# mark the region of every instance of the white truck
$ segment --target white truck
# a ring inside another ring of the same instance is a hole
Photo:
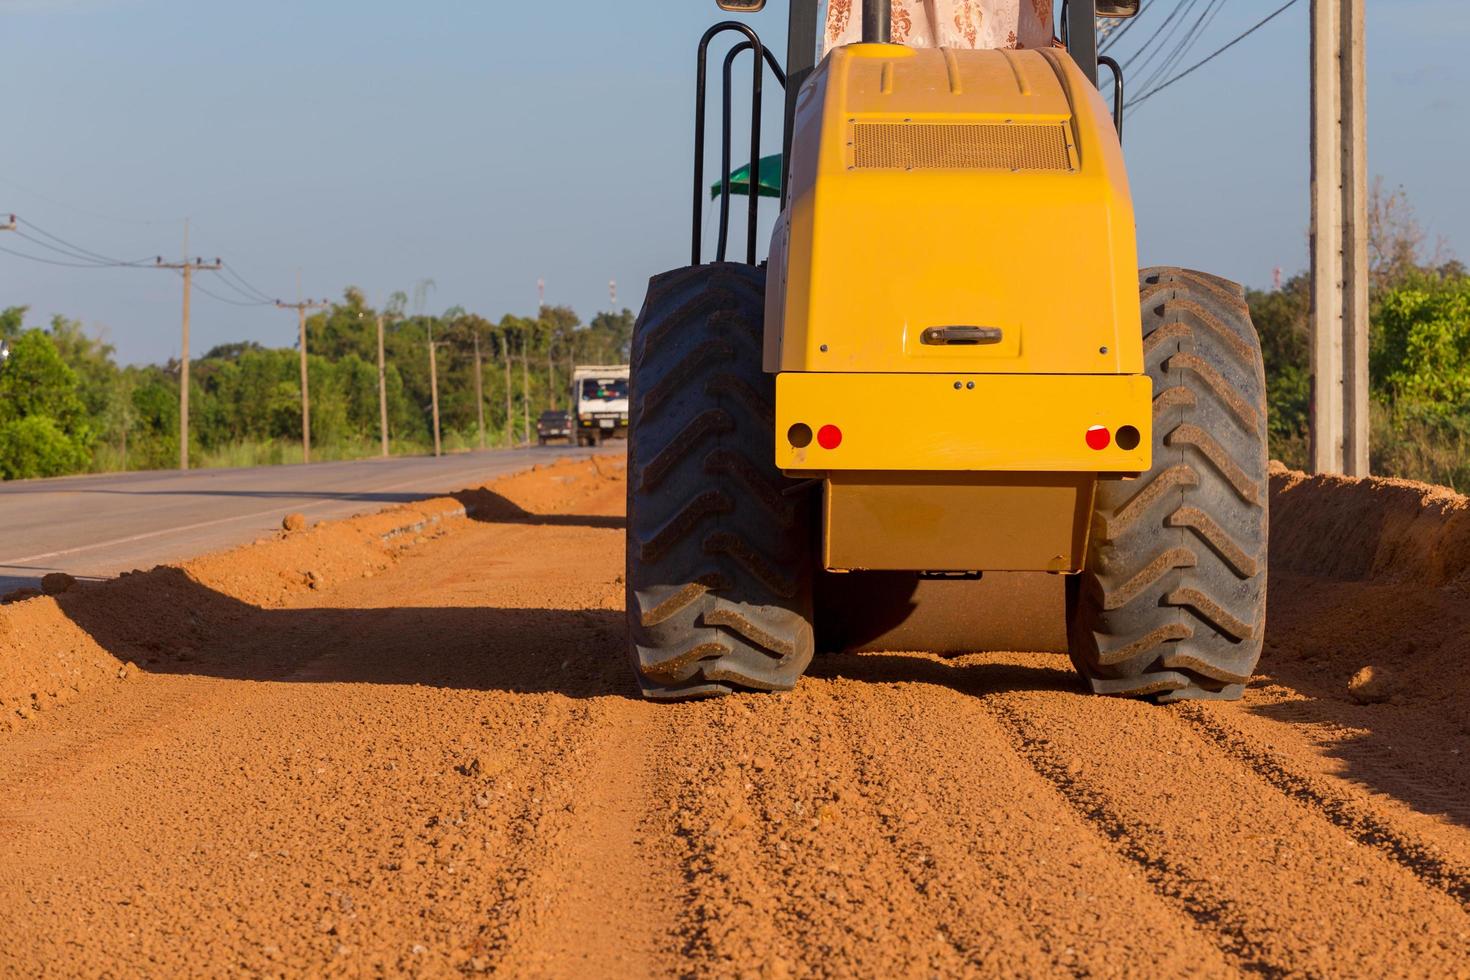
[[[576,445],[598,446],[604,439],[612,437],[626,438],[629,419],[629,365],[592,365],[575,367],[573,372],[571,398]]]

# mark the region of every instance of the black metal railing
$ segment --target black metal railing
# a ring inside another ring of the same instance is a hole
[[[1109,68],[1112,74],[1114,83],[1113,111],[1115,126],[1120,143],[1123,136],[1124,107],[1125,103],[1124,80],[1122,68],[1115,59],[1105,55],[1098,57],[1098,64]]]
[[[717,261],[725,261],[729,228],[732,151],[732,106],[733,66],[737,57],[745,51],[752,51],[749,199],[747,221],[747,264],[756,264],[760,169],[760,143],[764,70],[768,66],[783,89],[787,80],[778,61],[751,28],[734,20],[713,25],[700,39],[697,60],[691,265],[701,264],[702,246],[708,50],[711,42],[720,34],[733,31],[744,35],[745,39],[734,46],[725,56],[722,75],[721,180],[719,235],[716,252]]]

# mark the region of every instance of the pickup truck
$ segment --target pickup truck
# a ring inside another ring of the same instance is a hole
[[[556,410],[549,410],[541,413],[537,421],[537,441],[539,445],[547,445],[551,440],[564,439],[570,444],[573,440],[573,435],[571,418],[568,412]]]

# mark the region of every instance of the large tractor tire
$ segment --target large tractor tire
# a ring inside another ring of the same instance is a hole
[[[702,697],[742,690],[785,690],[794,686],[813,655],[810,494],[788,494],[791,485],[774,466],[774,378],[761,370],[765,270],[740,264],[720,263],[677,270],[654,278],[634,331],[631,362],[626,585],[632,661],[643,694],[656,700]]]
[[[1240,287],[1217,277],[1175,268],[1155,268],[1140,273],[1145,365],[1154,383],[1152,469],[1135,480],[1105,480],[1099,483],[1085,571],[1068,582],[1068,633],[1072,661],[1096,693],[1152,697],[1161,702],[1190,699],[1238,699],[1260,656],[1265,626],[1268,506],[1265,382],[1259,341]]]

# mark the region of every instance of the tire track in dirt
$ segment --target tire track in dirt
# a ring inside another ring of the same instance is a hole
[[[1318,813],[1261,781],[1254,772],[1182,723],[1170,710],[1115,699],[1050,698],[1031,692],[1008,692],[984,701],[1011,735],[1019,753],[1126,857],[1142,868],[1157,891],[1219,934],[1224,949],[1245,969],[1269,973],[1370,974],[1380,970],[1385,947],[1428,973],[1454,974],[1470,954],[1470,919],[1458,903],[1376,850],[1359,845]]]
[[[751,696],[744,695],[719,701],[667,705],[676,736],[668,751],[669,780],[658,790],[655,805],[667,806],[673,815],[673,840],[684,880],[679,904],[685,911],[679,940],[687,974],[727,975],[746,969],[768,977],[785,976],[799,960],[779,922],[784,914],[780,894],[785,885],[764,855],[764,840],[769,831],[751,800],[753,751],[748,716],[754,709]]]
[[[507,851],[515,855],[501,890],[507,894],[493,927],[494,970],[513,976],[643,976],[676,973],[679,918],[664,884],[678,879],[678,867],[664,841],[672,838],[667,813],[649,806],[660,774],[647,768],[637,747],[646,747],[657,760],[657,723],[642,704],[607,700],[577,707],[577,731],[563,733],[561,755],[527,804]]]
[[[1084,970],[1093,975],[1125,975],[1147,962],[1160,975],[1229,975],[1235,972],[1216,948],[1212,931],[1203,931],[1138,880],[1135,871],[1092,835],[1092,827],[1072,812],[1066,800],[1013,753],[1010,740],[973,695],[953,690],[955,668],[918,656],[901,658],[907,676],[933,682],[917,691],[911,683],[848,694],[849,708],[841,713],[849,757],[880,808],[887,838],[900,855],[917,889],[932,897],[936,918],[961,942],[971,964],[992,975]],[[839,658],[872,687],[861,658]],[[882,798],[911,801],[899,812]],[[1141,917],[1154,924],[1146,933],[1134,928]],[[1012,923],[1006,933],[997,933],[995,922]],[[1029,943],[1016,943],[1011,932],[1024,936]],[[1034,945],[1043,956],[1026,956]]]
[[[701,725],[686,724],[680,759],[687,773],[680,795],[679,830],[686,843],[685,861],[692,874],[686,899],[693,912],[689,949],[702,970],[720,974],[753,967],[766,976],[848,974],[875,977],[922,974],[955,975],[965,970],[965,957],[932,918],[927,897],[913,887],[893,850],[885,845],[878,816],[867,803],[850,767],[843,766],[835,722],[819,693],[801,690],[788,694],[726,698],[717,703],[686,705],[703,716]]]
[[[1179,707],[1177,714],[1199,734],[1271,786],[1312,809],[1361,844],[1375,848],[1424,881],[1465,906],[1470,908],[1470,865],[1463,854],[1448,855],[1443,849],[1394,824],[1392,818],[1355,797],[1344,783],[1312,775],[1238,727],[1230,711],[1212,711],[1204,705],[1185,705]]]

